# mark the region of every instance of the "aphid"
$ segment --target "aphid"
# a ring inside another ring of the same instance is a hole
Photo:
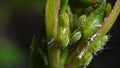
[[[78,32],[74,32],[70,40],[71,45],[72,44],[78,41],[79,39],[80,41],[81,36],[81,32],[79,30]]]
[[[78,22],[82,24],[84,24],[84,23],[86,20],[87,16],[86,15],[82,15],[78,18]]]

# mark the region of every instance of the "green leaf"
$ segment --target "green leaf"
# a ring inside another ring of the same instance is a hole
[[[58,40],[59,44],[62,44],[60,46],[64,47],[63,48],[67,46],[69,42],[70,31],[69,24],[69,17],[67,13],[65,11],[64,13],[60,13],[59,16],[58,20],[59,18],[58,26]]]

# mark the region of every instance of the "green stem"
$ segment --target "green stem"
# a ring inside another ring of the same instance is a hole
[[[97,40],[102,37],[111,29],[112,25],[114,24],[116,19],[116,20],[120,12],[120,0],[117,0],[114,7],[113,7],[113,9],[108,17],[104,18],[104,21],[102,22],[102,27],[98,30],[98,32],[96,33],[96,37],[93,39]],[[76,66],[78,64],[77,62],[79,62],[78,59],[81,59],[77,57],[80,53],[82,55],[84,54],[88,47],[88,42],[85,42],[85,39],[81,39],[80,42],[78,43],[78,46],[76,46],[76,47],[68,58],[67,63],[66,63],[66,67],[65,68],[78,68]],[[92,44],[94,41],[93,42],[92,41],[91,42],[89,42],[89,44]],[[84,40],[84,41],[81,41],[81,40]],[[81,43],[82,45],[80,45]],[[86,40],[87,41],[87,40]]]
[[[58,13],[60,6],[60,0],[47,0],[46,9],[45,18],[46,16],[45,20],[46,18],[45,22],[46,20],[46,28],[47,38],[49,42],[51,39],[52,38],[56,39],[57,35],[58,19]]]
[[[54,45],[49,48],[48,49],[48,55],[49,67],[52,68],[59,68],[60,64],[59,66],[60,57],[60,53],[61,51],[60,47],[59,47],[55,45]]]
[[[46,27],[47,39],[48,43],[50,42],[51,44],[48,44],[48,56],[48,61],[50,68],[59,68],[59,62],[60,52],[60,48],[57,43],[56,40],[57,42],[57,37],[58,23],[58,13],[60,6],[60,0],[47,0],[45,17],[47,18],[45,18],[46,20]]]
[[[64,68],[67,57],[68,59],[69,51],[69,47],[67,47],[61,51],[60,62],[60,68]]]

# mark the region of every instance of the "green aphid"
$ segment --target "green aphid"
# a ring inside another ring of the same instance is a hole
[[[79,31],[80,27],[80,25],[84,23],[86,19],[86,15],[81,15],[78,19],[76,14],[75,16],[74,14],[74,22],[70,23],[71,27],[70,25],[71,31],[71,33],[75,33],[75,32]]]
[[[78,22],[82,24],[86,21],[87,16],[86,15],[82,15],[78,18]],[[80,27],[80,24],[79,25]]]
[[[80,41],[81,36],[81,32],[79,30],[78,32],[74,32],[72,36],[71,35],[70,44],[76,43],[79,39]]]
[[[78,31],[79,28],[80,30],[80,25],[84,23],[86,21],[87,17],[86,15],[81,15],[78,19],[77,15],[74,15],[73,18],[74,18],[74,22],[70,23],[71,27],[70,25],[71,31],[72,33]]]
[[[105,16],[108,16],[110,13],[112,8],[110,3],[107,3],[106,10],[105,9],[106,13]]]
[[[58,20],[58,41],[60,45],[61,43],[61,45],[63,48],[67,46],[69,42],[70,29],[69,28],[69,17],[67,13],[63,13],[59,15]]]

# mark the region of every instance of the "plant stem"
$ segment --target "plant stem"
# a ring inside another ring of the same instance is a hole
[[[58,19],[58,13],[60,6],[60,0],[47,0],[46,9],[45,18],[46,16],[45,20],[46,18],[45,22],[46,20],[46,30],[47,36],[47,40],[50,41],[52,37],[53,38],[56,39],[57,35]]]
[[[48,44],[48,61],[50,68],[59,68],[59,64],[60,54],[60,48],[57,43],[57,37],[58,23],[58,12],[60,8],[60,0],[47,0],[46,11],[45,15],[46,13],[45,18],[46,16],[46,28],[47,38],[47,42],[50,42],[52,44]]]
[[[49,48],[48,49],[48,59],[50,68],[59,68],[60,64],[59,66],[60,56],[60,54],[61,50],[58,46],[54,45]]]

